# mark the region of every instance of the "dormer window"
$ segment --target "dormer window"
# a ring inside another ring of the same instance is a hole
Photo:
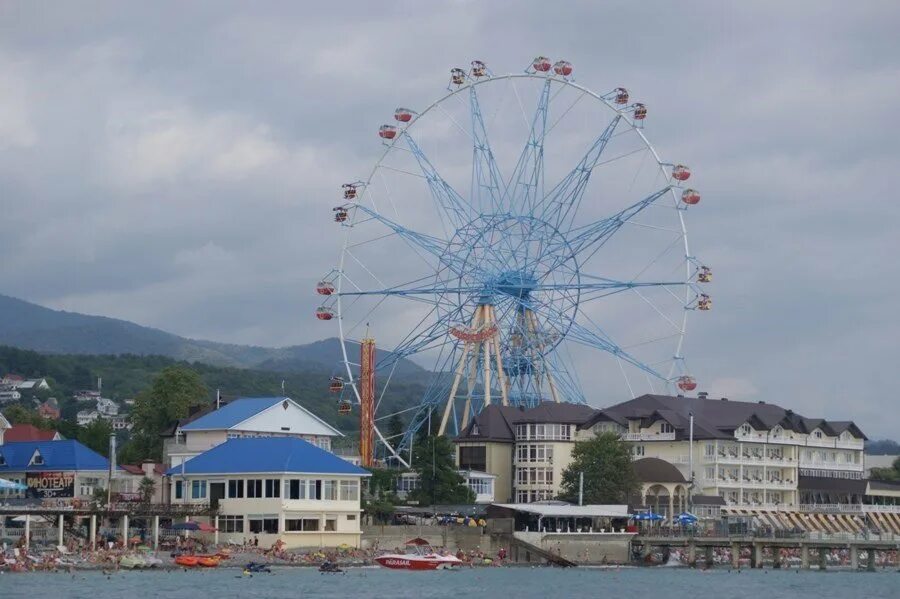
[[[751,434],[752,430],[750,426],[751,425],[744,423],[739,429],[739,434],[742,436],[748,436]]]
[[[675,428],[670,423],[666,422],[662,422],[660,425],[660,432],[664,434],[669,433],[673,433],[675,432]]]
[[[772,431],[772,436],[776,437],[780,437],[783,433],[783,431],[782,427],[778,426],[776,426]]]
[[[818,430],[817,430],[813,432],[813,437],[817,439],[821,439],[823,436],[823,435],[822,431]]]
[[[35,450],[35,451],[29,463],[29,466],[37,466],[44,465],[44,459],[39,450]]]
[[[480,431],[479,427],[477,423],[473,423],[473,425],[471,429],[471,435],[474,436],[478,436],[480,435]]]

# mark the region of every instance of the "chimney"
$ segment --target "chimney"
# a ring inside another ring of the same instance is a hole
[[[141,467],[143,471],[145,476],[149,478],[152,478],[154,474],[154,469],[155,465],[154,462],[148,460],[141,463]]]

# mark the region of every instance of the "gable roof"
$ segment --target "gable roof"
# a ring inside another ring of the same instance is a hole
[[[747,422],[756,430],[763,431],[770,430],[779,425],[786,429],[807,435],[817,428],[832,437],[845,429],[865,440],[865,436],[853,422],[829,422],[820,418],[813,419],[804,417],[774,404],[763,402],[747,402],[699,397],[688,397],[647,394],[606,408],[581,423],[581,428],[589,428],[601,420],[612,420],[622,424],[623,420],[639,420],[645,426],[662,417],[676,427],[676,439],[687,439],[690,415],[694,415],[694,439],[733,439],[735,430]]]
[[[289,397],[258,397],[256,398],[240,398],[229,403],[216,410],[207,413],[180,427],[184,431],[217,430],[224,430],[233,428],[253,417],[273,407],[286,401],[308,415],[331,432],[334,436],[343,436],[339,431]]]
[[[184,475],[223,474],[272,473],[326,474],[369,476],[369,472],[331,453],[295,437],[257,437],[231,439],[191,459],[184,463]],[[176,476],[182,474],[182,466],[179,465],[168,470],[165,475]]]
[[[10,423],[3,415],[4,414],[0,413],[0,429],[6,429],[6,430],[10,429],[12,425]]]
[[[0,466],[0,473],[11,471],[68,471],[79,470],[104,471],[109,469],[109,463],[107,459],[75,440],[57,440],[55,441],[32,441],[7,443],[0,446],[0,454],[5,458],[5,465]],[[43,465],[28,465],[35,453],[39,452],[43,459]]]
[[[58,437],[57,431],[51,430],[42,430],[30,424],[16,424],[7,430],[4,437],[6,443],[34,441],[51,441]]]
[[[460,440],[504,442],[514,442],[513,420],[522,413],[519,409],[511,406],[504,406],[496,404],[491,404],[477,414],[459,436]]]

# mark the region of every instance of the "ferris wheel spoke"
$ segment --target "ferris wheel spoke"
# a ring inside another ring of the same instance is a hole
[[[588,258],[607,242],[622,226],[662,197],[671,190],[671,186],[666,186],[614,215],[586,226],[572,230],[572,236],[569,241],[569,245],[572,249],[571,256],[577,256],[586,251],[591,252]],[[586,257],[581,261],[587,261]]]
[[[555,222],[558,229],[569,221],[570,215],[574,219],[594,168],[598,165],[601,157],[622,118],[620,114],[613,118],[601,135],[594,142],[572,171],[567,174],[542,200],[538,207],[543,219]]]
[[[537,108],[531,120],[529,137],[521,153],[516,166],[506,186],[504,201],[508,206],[508,210],[516,214],[535,214],[535,209],[543,194],[543,176],[544,142],[547,126],[550,92],[552,80],[548,78],[543,85]],[[513,206],[514,202],[521,202],[521,206]]]
[[[472,175],[472,204],[477,207],[481,212],[485,212],[486,203],[483,196],[485,191],[489,197],[490,205],[496,213],[502,212],[503,187],[504,182],[490,145],[484,122],[480,104],[475,86],[470,86],[470,110],[472,125],[473,154]]]
[[[423,174],[433,197],[444,216],[452,224],[454,229],[458,229],[472,218],[472,207],[452,187],[448,182],[444,180],[413,138],[408,130],[404,130],[403,135]]]
[[[608,334],[603,331],[594,323],[588,319],[597,331],[592,330],[577,321],[567,322],[568,331],[566,337],[576,343],[608,352],[617,358],[657,378],[665,380],[664,376],[651,367],[629,353],[611,339]],[[543,307],[535,310],[548,319],[559,319]]]

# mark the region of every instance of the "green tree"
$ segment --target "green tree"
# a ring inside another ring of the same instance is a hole
[[[400,414],[394,414],[387,422],[388,439],[393,446],[399,443],[404,433],[404,424]]]
[[[448,437],[439,435],[433,435],[426,438],[414,448],[413,467],[420,477],[420,487],[410,494],[410,498],[423,505],[442,504],[465,504],[474,502],[475,498],[474,493],[466,486],[465,481],[456,469],[454,455],[454,446]]]
[[[138,491],[142,502],[148,504],[152,502],[156,487],[156,483],[151,479],[145,476],[140,482]]]
[[[572,453],[572,460],[569,466],[564,470],[561,483],[561,498],[571,502],[577,502],[579,493],[579,477],[582,472],[584,476],[583,500],[585,504],[625,504],[638,490],[638,481],[633,468],[631,450],[615,433],[603,432],[591,439],[575,443]]]
[[[891,467],[877,468],[871,468],[870,477],[872,480],[888,482],[895,482],[900,481],[900,456],[893,461],[893,462]]]
[[[85,426],[80,428],[77,434],[77,440],[84,445],[102,455],[109,458],[109,442],[112,429],[108,420],[102,419],[98,419]]]
[[[152,386],[137,395],[131,417],[133,428],[132,447],[126,452],[131,460],[148,459],[160,461],[162,456],[162,442],[160,434],[173,426],[178,420],[187,416],[191,407],[204,404],[208,401],[208,391],[197,372],[181,366],[171,366],[162,370],[154,380]]]

